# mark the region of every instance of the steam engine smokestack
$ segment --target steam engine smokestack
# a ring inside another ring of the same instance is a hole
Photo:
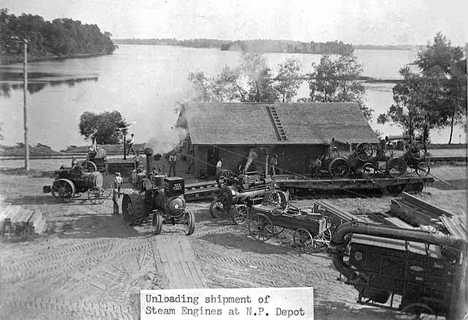
[[[145,148],[144,152],[146,156],[146,178],[150,179],[150,174],[152,166],[153,158],[153,150],[150,148]]]

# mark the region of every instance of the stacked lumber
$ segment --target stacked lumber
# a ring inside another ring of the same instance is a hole
[[[15,206],[9,205],[5,206],[3,205],[0,209],[0,235],[3,237],[12,238],[26,235],[39,234],[45,231],[47,226],[46,221],[43,217],[41,212],[31,209],[24,208],[20,206]]]
[[[400,199],[394,199],[392,200],[390,209],[391,213],[406,223],[413,227],[426,227],[428,226],[438,231],[445,233],[451,233],[449,228],[455,229],[456,228],[452,225],[457,223],[451,220],[456,218],[453,214],[429,203],[423,200],[403,192]],[[461,230],[456,230],[455,234]]]
[[[219,192],[219,188],[217,182],[213,180],[214,181],[198,182],[185,185],[185,191],[184,196],[187,201],[192,201],[204,199],[212,199],[217,196]]]

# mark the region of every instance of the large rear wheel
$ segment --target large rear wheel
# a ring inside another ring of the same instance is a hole
[[[59,179],[53,183],[52,189],[52,193],[55,198],[64,201],[71,201],[73,198],[76,192],[75,187],[72,181],[68,179]]]
[[[399,177],[403,175],[407,172],[407,165],[404,159],[402,158],[394,158],[389,161],[388,166],[388,173],[393,177]]]
[[[122,201],[122,208],[123,218],[126,223],[130,225],[139,225],[143,222],[144,218],[145,208],[145,203],[143,197],[138,194],[124,194]]]

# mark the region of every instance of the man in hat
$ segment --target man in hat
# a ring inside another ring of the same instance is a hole
[[[113,184],[113,213],[115,214],[119,214],[119,210],[118,199],[120,198],[121,190],[123,183],[123,179],[121,176],[120,172],[115,172],[115,178]]]

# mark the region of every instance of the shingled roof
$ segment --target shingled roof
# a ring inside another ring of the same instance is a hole
[[[297,144],[327,144],[333,139],[350,143],[369,142],[377,142],[377,137],[361,112],[357,104],[353,103],[277,103],[273,104],[260,103],[185,103],[182,109],[176,125],[188,129],[193,144],[200,145],[264,145]],[[285,131],[285,140],[281,139],[269,109],[275,109],[280,125]]]

